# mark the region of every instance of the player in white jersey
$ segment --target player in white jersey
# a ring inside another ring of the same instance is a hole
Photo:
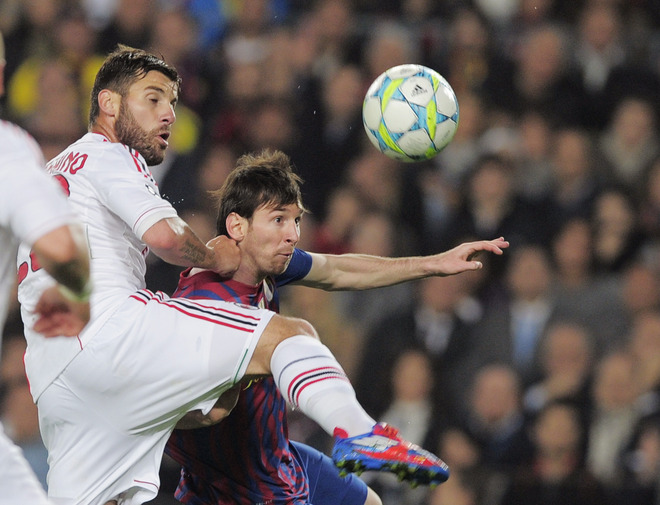
[[[89,319],[89,259],[81,229],[75,229],[73,215],[57,185],[44,173],[42,155],[36,142],[23,130],[8,122],[0,121],[0,240],[0,331],[4,326],[9,303],[9,297],[16,278],[16,254],[19,241],[24,241],[33,247],[33,264],[37,261],[62,284],[46,292],[39,302],[40,322],[36,328],[46,328],[58,334],[76,335]],[[48,503],[45,492],[20,451],[4,433],[0,424],[0,505],[44,505]],[[3,93],[4,49],[0,33],[0,97]]]
[[[158,470],[164,446],[174,426],[190,411],[208,412],[220,395],[244,378],[273,374],[282,390],[296,391],[297,407],[331,433],[338,428],[348,436],[369,433],[376,424],[358,404],[353,388],[329,350],[319,342],[315,329],[305,321],[276,315],[269,311],[215,300],[187,300],[144,290],[145,257],[150,249],[166,261],[183,266],[200,266],[225,276],[235,272],[241,257],[236,242],[223,235],[204,245],[160,193],[147,168],[164,160],[180,84],[177,71],[152,54],[122,46],[101,65],[92,92],[89,132],[47,165],[69,193],[70,202],[85,227],[90,249],[92,278],[95,288],[91,301],[92,320],[76,341],[44,339],[33,330],[35,302],[47,284],[42,273],[30,271],[18,288],[28,341],[26,366],[33,396],[38,405],[42,435],[49,454],[49,497],[57,504],[102,505],[106,503],[137,505],[155,497],[159,486]],[[421,277],[431,270],[442,276],[482,267],[472,256],[481,250],[502,253],[496,242],[482,241],[424,262],[398,265],[380,282]],[[320,369],[324,370],[323,381],[314,375]],[[429,454],[427,462],[440,462]],[[20,257],[28,261],[27,248]]]

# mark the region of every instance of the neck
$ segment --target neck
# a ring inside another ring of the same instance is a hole
[[[243,269],[239,268],[232,277],[232,280],[239,282],[243,284],[254,286],[262,282],[265,278],[265,276],[256,275]]]
[[[111,142],[120,142],[114,130],[111,126],[97,122],[92,125],[89,132],[100,134],[104,136]]]

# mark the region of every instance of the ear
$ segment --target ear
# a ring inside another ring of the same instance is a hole
[[[227,216],[226,221],[226,226],[229,237],[233,239],[237,242],[241,242],[245,237],[247,230],[247,220],[239,215],[234,211]]]
[[[104,89],[99,92],[98,99],[99,107],[102,113],[106,115],[106,116],[115,117],[118,113],[120,109],[121,97],[119,94],[114,92],[107,89]]]

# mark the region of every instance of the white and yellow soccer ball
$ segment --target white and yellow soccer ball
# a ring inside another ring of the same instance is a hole
[[[455,94],[448,81],[437,72],[425,66],[416,64],[405,64],[390,68],[384,72],[372,83],[367,92],[363,104],[363,123],[368,136],[373,145],[388,157],[405,162],[423,161],[431,158],[447,146],[452,139],[458,127],[459,117],[459,105]]]

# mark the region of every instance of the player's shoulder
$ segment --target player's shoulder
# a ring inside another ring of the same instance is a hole
[[[48,163],[49,170],[63,172],[69,171],[73,167],[76,171],[84,167],[86,170],[80,172],[89,173],[98,171],[103,172],[105,177],[107,167],[112,167],[112,173],[121,172],[122,166],[141,172],[149,171],[143,159],[135,150],[123,144],[111,141],[102,134],[89,132],[68,147]]]
[[[128,159],[131,157],[129,147],[117,142],[112,142],[105,136],[101,134],[92,132],[88,132],[67,149],[72,150],[83,151],[92,155],[111,157],[119,157]]]
[[[0,132],[3,140],[8,137],[14,137],[12,138],[21,137],[29,137],[29,134],[24,129],[13,123],[9,121],[5,120],[0,120]]]
[[[4,120],[0,120],[0,154],[4,157],[9,158],[28,155],[33,157],[41,163],[43,163],[43,159],[40,148],[35,140],[26,130],[11,122]]]

